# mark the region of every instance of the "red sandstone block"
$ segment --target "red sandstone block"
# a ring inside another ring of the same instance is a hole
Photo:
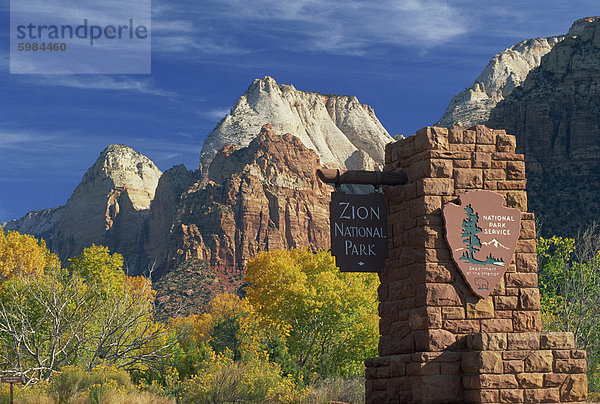
[[[442,318],[445,319],[464,319],[465,317],[465,311],[463,307],[443,307],[441,308],[442,312]]]
[[[501,354],[503,354],[503,359],[506,360],[523,360],[528,357],[531,353],[530,351],[505,351]]]
[[[392,335],[381,335],[379,342],[379,354],[384,356],[389,355],[403,354],[407,353],[411,353],[415,351],[414,336],[413,334],[410,334],[401,339],[396,337]]]
[[[544,374],[540,373],[523,373],[516,375],[519,384],[522,388],[531,389],[538,389],[543,387],[543,380]]]
[[[389,378],[390,376],[390,367],[388,366],[384,366],[375,368],[373,369],[376,369],[376,379],[382,379]]]
[[[496,140],[496,144],[498,152],[503,152],[514,153],[516,148],[516,139],[514,135],[498,134]]]
[[[495,318],[502,319],[512,319],[513,315],[513,310],[496,310],[495,313]]]
[[[453,278],[452,272],[449,268],[450,265],[446,264],[438,263],[440,264],[426,264],[426,269],[424,275],[424,280],[427,282],[432,282],[436,283],[439,282],[451,282]]]
[[[539,289],[535,288],[524,288],[520,290],[520,299],[519,297],[520,304],[520,308],[526,310],[540,310],[540,294]]]
[[[504,195],[506,199],[508,207],[514,207],[518,209],[522,212],[527,211],[527,196],[525,191],[497,191]],[[519,252],[521,251],[516,251]]]
[[[508,350],[540,350],[540,338],[539,333],[533,332],[524,332],[522,333],[516,333],[508,334]]]
[[[431,363],[423,362],[419,363],[417,362],[406,363],[406,374],[409,376],[435,375],[440,374],[440,363],[430,362]]]
[[[421,330],[429,328],[441,328],[442,325],[441,308],[437,307],[421,307],[419,308],[410,310],[409,321],[409,325],[411,330]]]
[[[447,248],[426,248],[424,252],[424,256],[425,262],[432,263],[447,262],[451,259],[449,251]]]
[[[536,251],[536,243],[535,239],[530,239],[528,240],[518,240],[517,242],[517,246],[515,250],[517,252],[522,253],[520,252],[529,253],[535,253]]]
[[[515,332],[541,331],[541,316],[539,310],[535,310],[531,311],[513,311],[513,328]]]
[[[440,196],[424,195],[426,196],[420,196],[412,200],[410,205],[411,207],[411,218],[416,218],[421,216],[428,215],[432,214],[436,212],[440,212],[442,205]]]
[[[498,181],[497,184],[497,189],[500,190],[522,190],[526,189],[526,182],[521,180],[517,181],[510,181],[506,180],[504,181]]]
[[[506,166],[506,161],[499,160],[501,161],[496,160],[492,160],[491,167],[493,169],[500,169],[505,170]]]
[[[463,130],[463,143],[476,143],[476,133],[474,129]]]
[[[474,129],[476,133],[476,144],[483,144],[496,145],[496,138],[497,134],[494,130],[487,127],[483,125],[476,125],[471,129]]]
[[[416,151],[437,150],[448,150],[449,146],[448,137],[448,129],[439,127],[425,127],[425,128],[418,130],[415,135],[415,147]]]
[[[564,374],[552,373],[547,373],[549,374],[544,374],[544,387],[560,387],[567,377],[568,376]]]
[[[476,146],[473,144],[451,144],[449,148],[450,151],[455,152],[472,152],[476,150]]]
[[[510,319],[486,319],[481,321],[481,332],[494,333],[513,332],[513,321]]]
[[[410,330],[409,323],[408,321],[395,321],[397,322],[392,322],[390,325],[390,334],[394,337],[399,339],[404,337],[409,334]]]
[[[456,361],[454,362],[442,362],[440,365],[440,373],[444,375],[459,375],[461,374],[460,367],[460,361]]]
[[[390,357],[390,373],[391,377],[395,377],[402,376],[406,375],[406,360],[405,355],[395,355]]]
[[[521,231],[520,238],[523,239],[535,239],[536,235],[535,221],[533,220],[522,220],[521,223]]]
[[[428,195],[453,195],[454,189],[454,180],[451,178],[422,178],[416,181],[417,187],[417,196]]]
[[[483,178],[485,181],[500,180],[505,180],[506,178],[506,174],[505,170],[501,169],[490,169],[492,168],[483,170]]]
[[[416,296],[416,285],[412,279],[407,279],[399,281],[389,283],[389,298],[391,301],[403,299],[408,297],[412,297]]]
[[[569,332],[550,332],[548,333],[541,334],[541,345],[542,349],[571,349],[575,348],[575,344],[574,335]]]
[[[548,388],[546,389],[530,389],[524,390],[525,399],[525,403],[556,403],[560,402],[559,389]]]
[[[448,134],[449,142],[452,144],[463,143],[463,129],[461,129],[456,127],[454,128],[449,129]]]
[[[500,403],[523,403],[523,390],[521,389],[511,389],[507,390],[500,390]]]
[[[426,351],[435,352],[444,350],[456,342],[456,335],[448,331],[440,329],[432,329],[434,330],[422,331],[417,331],[414,333],[415,339],[415,347],[417,351]]]
[[[503,364],[501,351],[476,351],[474,352],[464,352],[462,356],[461,367],[465,374],[499,374],[503,373]]]
[[[492,159],[494,160],[515,161],[524,161],[524,155],[522,154],[511,153],[501,152],[495,152],[497,153],[492,153]]]
[[[475,152],[473,153],[472,154],[472,167],[475,168],[489,168],[491,165],[491,156],[489,153],[479,152]]]
[[[537,277],[537,273],[509,273],[508,271],[505,275],[505,279],[507,287],[526,288],[533,288],[537,287],[537,283],[538,279]]]
[[[439,283],[428,283],[419,288],[417,292],[417,303],[429,306],[462,306],[462,302],[455,287],[451,284]]]
[[[452,169],[453,167],[452,160],[442,159],[433,159],[425,161],[429,163],[428,166],[428,170],[425,174],[429,177],[436,178],[452,178]]]
[[[413,395],[412,400],[407,402],[417,402],[422,403],[426,402],[433,403],[454,403],[464,401],[462,391],[460,387],[461,381],[460,375],[428,375],[424,376],[412,378],[412,389]]]
[[[585,374],[574,374],[568,376],[564,383],[560,386],[560,397],[564,402],[568,402],[585,401],[587,397],[587,391],[588,387],[587,382],[587,378]]]
[[[524,161],[508,161],[507,164],[506,171],[507,175],[507,179],[521,180],[525,179],[525,165]]]
[[[519,386],[517,381],[515,375],[488,374],[484,374],[479,376],[479,383],[482,389],[492,389],[496,388],[505,389],[509,389],[518,388]]]
[[[490,351],[501,351],[506,349],[507,345],[507,333],[477,333],[479,334],[467,335],[467,347],[472,350],[477,351],[489,350]]]
[[[553,357],[556,359],[570,359],[571,357],[571,351],[569,350],[552,350],[553,354]]]
[[[587,363],[585,359],[556,359],[554,362],[554,371],[560,373],[585,373],[587,370]]]
[[[538,267],[537,262],[537,258],[535,253],[518,253],[514,255],[516,256],[515,260],[517,268],[517,272],[533,273],[537,272]]]
[[[530,354],[526,357],[524,361],[525,365],[525,371],[528,372],[538,373],[539,372],[551,372],[553,363],[553,356],[551,351],[547,350],[541,350],[539,351],[530,351]]]
[[[524,365],[523,361],[519,360],[512,360],[508,361],[505,361],[503,364],[504,369],[504,373],[522,373],[524,370]]]
[[[481,169],[474,169],[456,168],[453,170],[454,186],[455,188],[466,189],[481,188],[483,184],[483,173]]]
[[[471,164],[472,164],[471,160],[454,160],[453,163],[453,168],[471,168]]]
[[[479,320],[445,320],[443,324],[443,328],[456,334],[469,334],[476,333],[480,332],[480,324]]]
[[[509,296],[519,296],[519,288],[515,288],[507,287],[506,290],[506,295]]]
[[[509,310],[516,309],[517,307],[518,301],[518,297],[516,296],[494,296],[494,304],[495,310]],[[512,318],[512,313],[511,316]]]
[[[486,190],[490,190],[494,191],[498,189],[498,185],[496,181],[485,181],[483,185],[483,189]]]
[[[495,145],[485,145],[477,144],[475,148],[475,151],[480,152],[484,152],[491,155],[491,153],[496,152],[496,150],[497,150]]]

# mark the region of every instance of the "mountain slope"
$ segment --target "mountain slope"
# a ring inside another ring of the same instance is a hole
[[[528,188],[531,208],[542,221],[542,234],[575,235],[580,228],[597,219],[600,208],[600,125],[600,16],[576,20],[566,39],[559,43],[543,58],[539,67],[531,71],[526,80],[491,111],[488,127],[502,128],[516,135],[520,152],[525,154],[528,170]]]
[[[539,65],[542,57],[549,52],[558,43],[563,40],[565,36],[553,36],[555,37],[529,39],[512,46],[496,55],[492,59],[470,87],[453,97],[443,116],[435,125],[445,127],[461,126],[468,127],[478,124],[483,124],[488,120],[491,109],[499,102],[506,98],[510,93],[524,81],[530,71]]]

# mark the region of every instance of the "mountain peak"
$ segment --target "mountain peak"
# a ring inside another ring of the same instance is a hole
[[[239,98],[231,112],[217,126],[204,142],[200,157],[201,166],[206,167],[219,150],[227,144],[235,144],[238,148],[248,146],[267,122],[278,133],[290,133],[298,138],[308,148],[316,151],[323,164],[333,167],[357,169],[370,168],[383,165],[384,146],[393,140],[377,118],[372,108],[359,103],[356,97],[331,95],[297,90],[291,84],[278,84],[270,75],[254,80],[246,92]],[[367,166],[356,166],[357,162],[366,160],[356,158],[356,153],[365,153]]]

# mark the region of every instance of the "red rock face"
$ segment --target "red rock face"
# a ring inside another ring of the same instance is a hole
[[[181,263],[191,260],[202,260],[217,270],[221,282],[227,290],[241,285],[242,273],[245,263],[260,251],[305,246],[317,249],[329,249],[329,223],[328,206],[331,189],[316,178],[316,170],[321,166],[316,153],[308,149],[294,136],[287,134],[281,136],[274,133],[269,125],[265,125],[258,136],[245,148],[238,150],[233,146],[226,146],[216,155],[209,168],[207,178],[196,182],[182,195],[175,213],[169,237],[166,270],[176,270]]]
[[[551,50],[543,59],[539,68],[532,70],[520,88],[515,89],[507,99],[496,106],[492,111],[487,125],[496,128],[501,128],[516,135],[520,153],[524,153],[527,164],[530,207],[542,221],[542,234],[576,235],[579,229],[596,219],[600,204],[600,181],[597,176],[600,169],[600,41],[600,22],[594,19],[579,22],[574,36],[570,35]]]

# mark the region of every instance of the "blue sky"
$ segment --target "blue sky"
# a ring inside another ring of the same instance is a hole
[[[435,123],[439,119],[452,96],[469,86],[494,54],[523,39],[564,34],[575,19],[599,14],[596,1],[477,1],[405,0],[401,1],[265,0],[154,0],[152,4],[152,75],[13,75],[9,74],[9,2],[1,0],[0,23],[5,28],[0,36],[0,222],[19,217],[32,210],[63,205],[90,165],[108,144],[123,143],[150,157],[163,171],[182,162],[189,169],[196,169],[203,140],[255,78],[271,75],[280,83],[290,83],[300,90],[356,95],[362,103],[371,105],[382,123],[390,133],[412,134],[421,127]]]

